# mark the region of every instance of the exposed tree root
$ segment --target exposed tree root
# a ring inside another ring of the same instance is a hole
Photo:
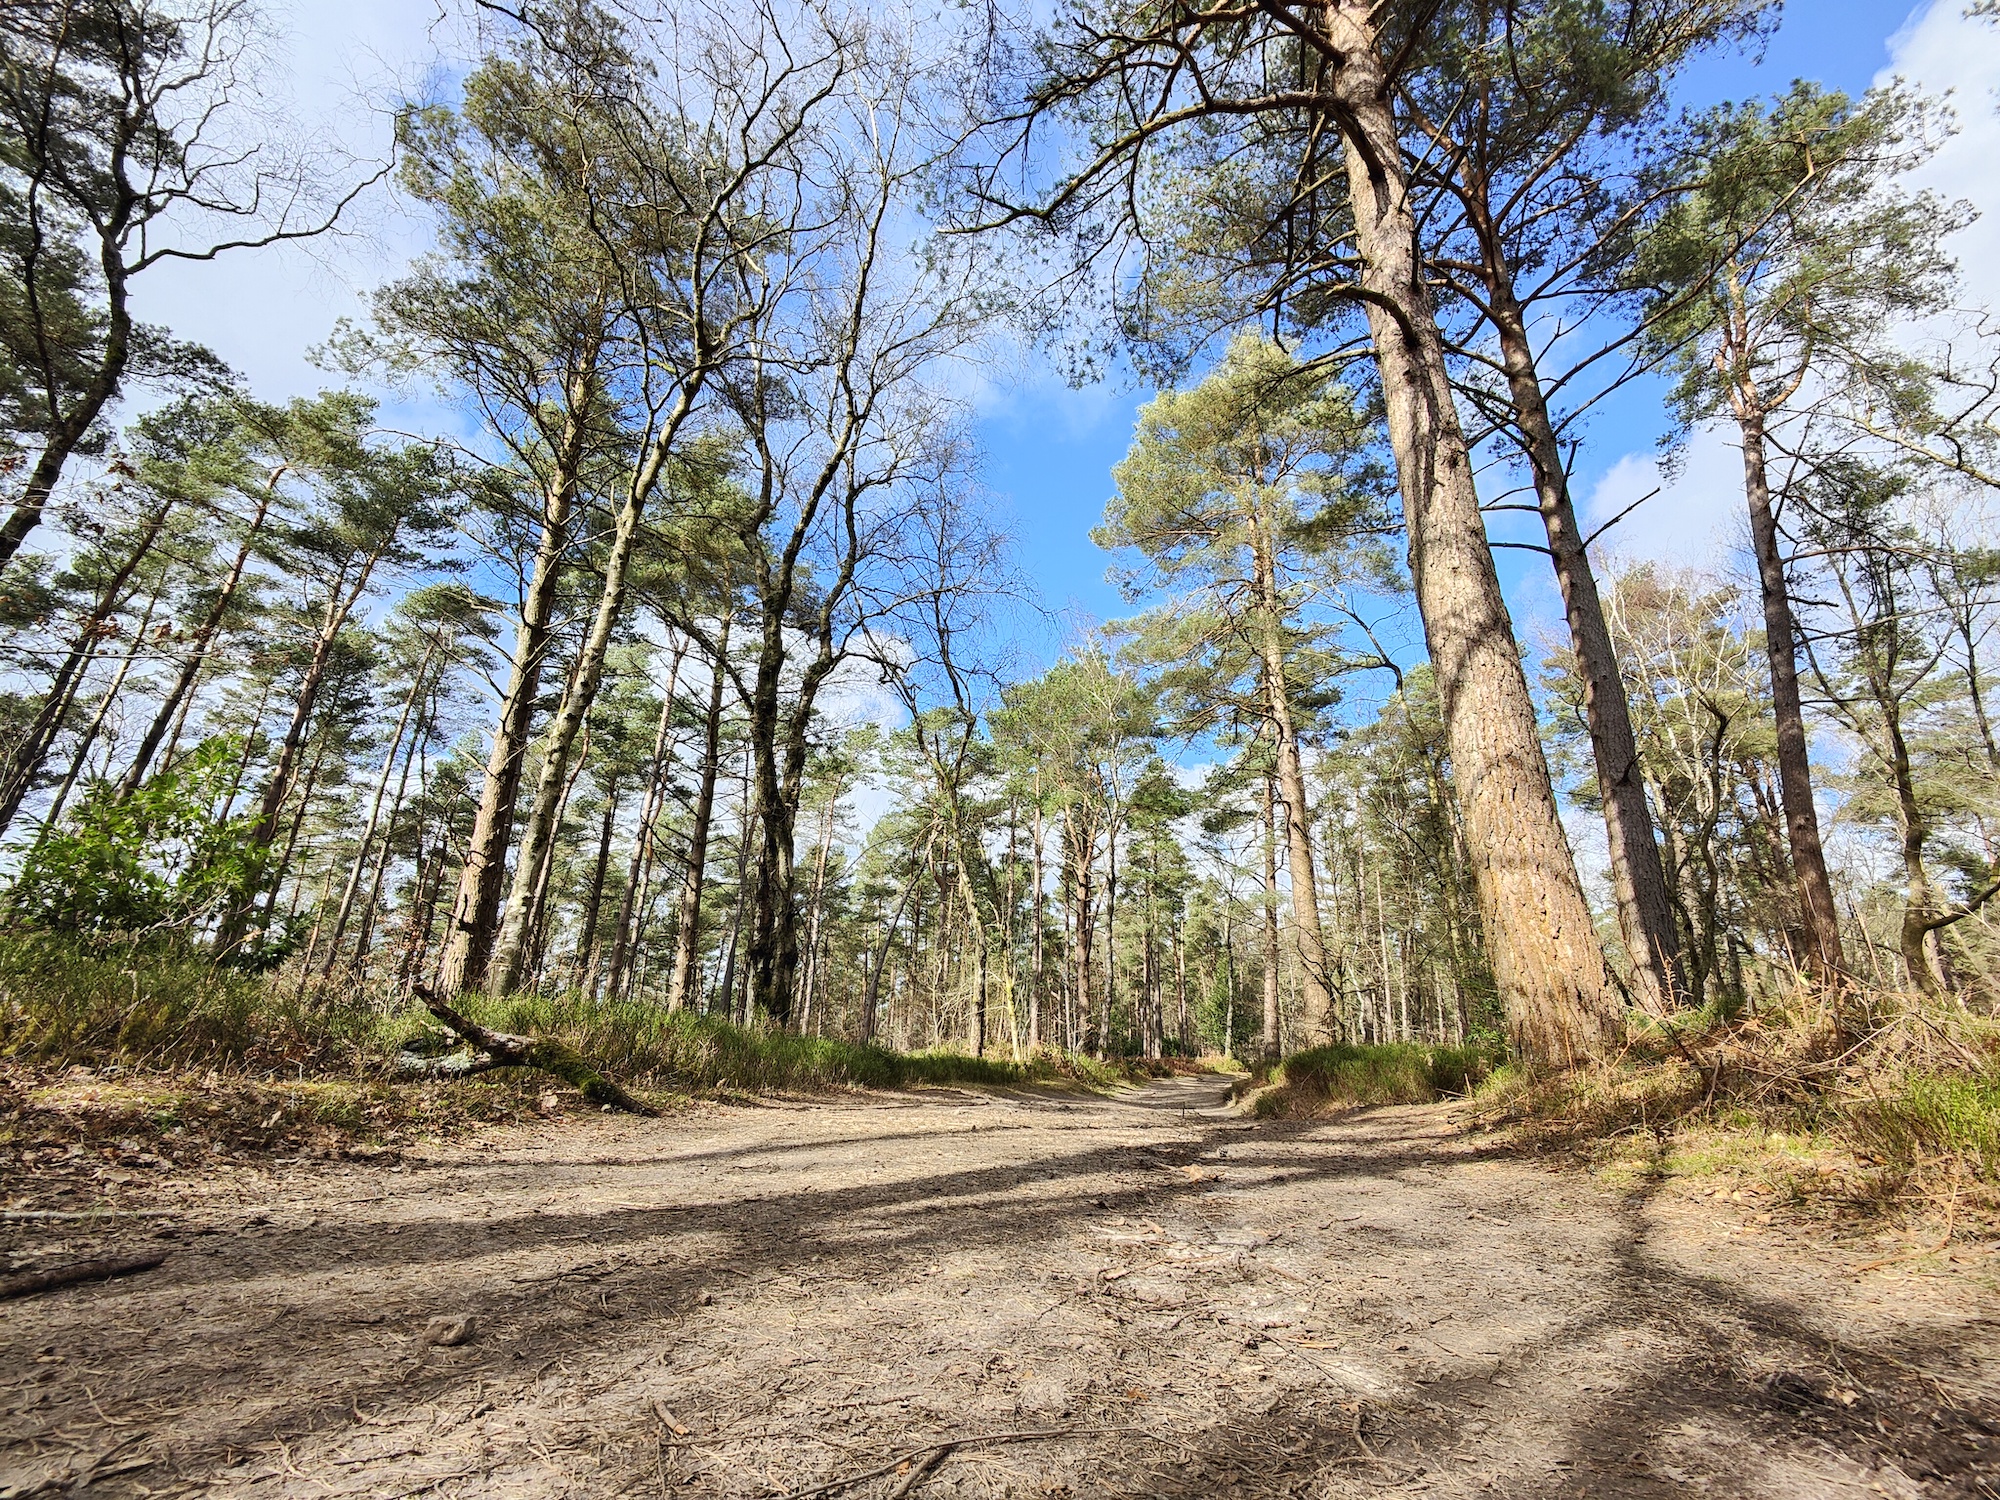
[[[406,1074],[454,1080],[505,1067],[527,1067],[550,1073],[575,1086],[588,1101],[646,1117],[658,1113],[599,1072],[590,1062],[565,1044],[548,1039],[492,1031],[463,1016],[424,986],[414,991],[434,1017],[468,1044],[469,1051],[436,1059],[405,1051],[398,1058],[398,1069]]]

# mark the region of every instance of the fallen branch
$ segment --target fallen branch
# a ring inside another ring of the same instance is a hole
[[[403,1074],[443,1079],[460,1079],[504,1067],[527,1067],[550,1073],[576,1087],[587,1101],[644,1116],[654,1116],[657,1112],[606,1077],[576,1051],[559,1041],[488,1030],[462,1015],[427,988],[419,985],[414,992],[434,1017],[468,1044],[468,1051],[434,1059],[403,1051],[396,1062]]]
[[[1087,1429],[1065,1428],[994,1433],[941,1440],[909,1451],[877,1467],[784,1494],[774,1500],[812,1500],[831,1495],[909,1466],[909,1473],[896,1495],[906,1495],[915,1484],[930,1473],[949,1453],[957,1449],[999,1443],[1030,1441],[1077,1435]],[[1130,1429],[1100,1429],[1105,1432]]]
[[[164,1252],[136,1257],[99,1259],[41,1272],[28,1273],[0,1280],[0,1301],[82,1282],[112,1279],[157,1268],[167,1258]]]

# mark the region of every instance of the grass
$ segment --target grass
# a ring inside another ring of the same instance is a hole
[[[1544,1075],[1514,1065],[1497,1070],[1474,1094],[1475,1128],[1507,1128],[1528,1146],[1582,1156],[1611,1174],[1639,1181],[1735,1179],[1837,1216],[1886,1213],[1893,1217],[1939,1210],[1960,1223],[2000,1217],[2000,1021],[1910,995],[1877,993],[1834,1001],[1801,987],[1753,1017],[1690,1016],[1639,1031],[1622,1057],[1598,1068]]]
[[[548,1076],[510,1069],[455,1083],[400,1078],[395,1058],[405,1048],[434,1053],[454,1041],[418,1004],[387,1006],[357,989],[216,969],[198,954],[163,947],[89,947],[49,934],[0,934],[0,1146],[45,1153],[63,1143],[116,1138],[159,1146],[186,1136],[223,1151],[348,1150],[356,1141],[392,1143],[484,1122],[525,1120],[574,1104],[570,1091]],[[1018,1062],[939,1049],[909,1054],[629,1003],[603,1004],[572,995],[463,1002],[473,1017],[492,1028],[561,1040],[618,1081],[660,1103],[692,1097],[938,1086],[1061,1086],[1108,1089],[1140,1077],[1148,1065],[1105,1064],[1044,1049]]]
[[[1259,1093],[1253,1106],[1260,1117],[1308,1117],[1334,1110],[1381,1104],[1429,1102],[1445,1096],[1466,1093],[1493,1070],[1499,1058],[1490,1050],[1476,1046],[1449,1047],[1409,1043],[1339,1044],[1302,1051],[1283,1060],[1271,1075],[1271,1087]]]

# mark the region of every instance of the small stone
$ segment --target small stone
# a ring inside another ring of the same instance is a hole
[[[438,1347],[456,1347],[467,1343],[475,1336],[477,1329],[476,1319],[471,1315],[433,1317],[428,1322],[422,1335],[424,1343]]]

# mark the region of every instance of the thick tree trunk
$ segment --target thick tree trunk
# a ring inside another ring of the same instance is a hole
[[[1326,37],[1338,59],[1333,75],[1367,311],[1403,499],[1411,569],[1439,691],[1487,942],[1514,1046],[1531,1059],[1559,1064],[1582,1062],[1604,1050],[1612,1020],[1605,992],[1604,959],[1563,830],[1530,695],[1486,537],[1467,446],[1453,402],[1445,354],[1422,269],[1387,79],[1378,55],[1377,10],[1365,0],[1328,0]]]
[[[1661,1013],[1689,1002],[1680,959],[1680,941],[1640,766],[1628,699],[1570,492],[1568,474],[1541,384],[1521,308],[1495,236],[1485,235],[1489,293],[1515,413],[1530,465],[1579,673],[1607,835],[1611,883],[1621,934],[1633,968],[1636,993],[1648,1008]]]
[[[1796,629],[1768,481],[1763,412],[1753,396],[1737,403],[1751,535],[1759,575],[1772,686],[1780,791],[1792,867],[1798,891],[1807,970],[1824,983],[1838,978],[1845,969],[1838,919],[1822,844],[1813,791],[1809,752],[1798,679]]]
[[[105,336],[96,367],[70,406],[51,427],[20,496],[0,530],[0,569],[4,569],[39,523],[68,462],[107,405],[117,395],[130,358],[133,327],[128,304],[128,273],[121,247],[130,226],[134,200],[121,191],[111,216],[98,226],[99,261],[106,292]]]
[[[542,673],[554,633],[554,608],[583,455],[581,423],[571,422],[552,481],[545,490],[540,531],[484,777],[480,801],[468,843],[438,979],[439,992],[447,998],[483,986],[498,925],[511,833]]]
[[[716,658],[711,663],[711,685],[705,722],[700,780],[692,813],[690,833],[679,901],[676,941],[668,994],[668,1009],[682,1010],[692,999],[700,935],[703,893],[715,794],[720,770],[721,732],[730,622],[726,613],[719,626]]]

